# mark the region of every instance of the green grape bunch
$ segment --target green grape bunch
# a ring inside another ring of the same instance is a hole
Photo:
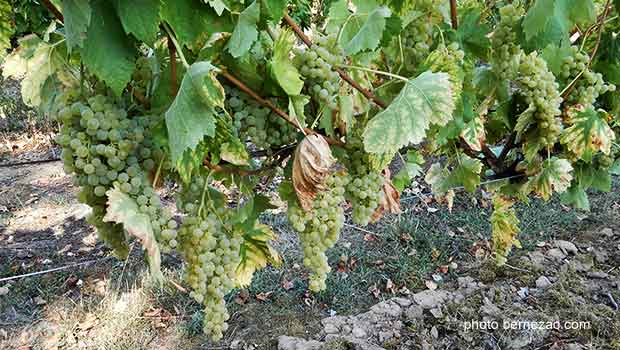
[[[494,31],[491,42],[493,50],[493,68],[497,76],[506,80],[511,80],[516,77],[522,54],[521,49],[517,43],[517,37],[514,29],[518,24],[524,14],[523,8],[511,4],[500,8],[500,13],[501,19]]]
[[[572,46],[570,51],[571,55],[564,57],[562,63],[560,76],[565,85],[571,84],[575,78],[576,79],[574,88],[571,91],[567,98],[567,102],[573,105],[579,104],[587,108],[593,105],[599,96],[608,92],[612,92],[616,90],[616,86],[612,84],[606,84],[601,73],[596,73],[589,68],[590,58],[587,54],[581,52],[577,46]]]
[[[226,321],[230,318],[224,298],[233,288],[237,268],[240,262],[239,252],[242,241],[242,233],[225,226],[225,222],[229,221],[231,211],[224,207],[216,207],[215,203],[208,198],[204,196],[207,179],[197,176],[192,181],[177,197],[177,205],[179,209],[187,214],[184,218],[178,234],[178,248],[186,262],[185,279],[192,289],[190,296],[197,302],[203,304],[204,310],[203,331],[213,339],[218,340],[222,338],[224,333],[228,328]]]
[[[106,192],[115,187],[126,193],[135,200],[141,213],[148,215],[155,234],[160,238],[162,233],[168,236],[174,236],[175,225],[171,213],[163,208],[160,198],[150,183],[145,169],[151,169],[156,165],[153,157],[157,155],[149,146],[151,146],[149,126],[156,117],[152,116],[132,117],[109,96],[99,95],[82,98],[79,90],[71,89],[59,96],[57,110],[51,115],[62,124],[55,141],[63,147],[62,155],[65,171],[74,174],[75,182],[81,189],[78,199],[94,209],[88,221],[97,227],[100,236],[121,256],[126,253],[126,237],[118,225],[113,225],[103,221],[106,208]],[[164,247],[167,240],[163,239]]]
[[[341,205],[344,201],[345,187],[350,179],[343,173],[338,172],[328,177],[325,183],[326,190],[318,193],[312,204],[312,210],[305,211],[297,204],[289,205],[288,214],[289,221],[295,230],[299,232],[304,254],[303,264],[312,271],[309,284],[310,290],[317,292],[326,289],[327,274],[331,271],[326,253],[327,249],[333,247],[337,241],[345,220],[344,211]]]
[[[432,50],[435,30],[442,20],[442,16],[437,6],[441,2],[437,0],[425,0],[416,2],[415,7],[415,11],[420,14],[403,30],[401,38],[403,52],[405,57],[405,67],[410,71],[415,71],[418,64],[424,61],[427,56]]]
[[[306,50],[299,48],[295,48],[295,58],[294,62],[302,76],[304,77],[305,85],[308,89],[312,97],[318,102],[325,105],[330,109],[335,110],[337,107],[336,99],[340,86],[340,79],[338,73],[333,69],[344,63],[344,52],[338,43],[336,34],[331,34],[327,36],[319,35],[311,47]]]
[[[227,93],[230,97],[227,101],[227,105],[232,112],[233,124],[234,128],[238,131],[242,140],[248,139],[260,149],[268,149],[277,148],[295,142],[297,137],[297,130],[285,120],[266,107],[262,106],[243,92],[230,88],[226,88]]]
[[[519,75],[516,82],[520,88],[520,92],[524,97],[528,108],[519,116],[516,128],[518,135],[526,141],[525,150],[527,159],[531,159],[541,149],[554,145],[557,141],[562,130],[562,124],[559,118],[561,112],[560,107],[562,100],[559,91],[559,86],[553,74],[549,71],[546,63],[535,51],[522,60],[519,66]]]

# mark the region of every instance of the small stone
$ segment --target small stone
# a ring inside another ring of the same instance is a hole
[[[594,258],[596,262],[600,264],[604,264],[608,259],[609,258],[607,252],[603,250],[598,250],[598,249],[593,251]]]
[[[437,339],[439,335],[437,327],[433,326],[431,329],[430,333],[433,338]]]
[[[443,318],[443,314],[441,310],[441,308],[434,308],[430,310],[430,312],[435,318],[439,319]]]
[[[378,335],[379,339],[380,342],[382,343],[393,338],[394,336],[394,332],[392,331],[380,331]]]
[[[601,234],[607,237],[612,237],[614,234],[613,230],[610,228],[605,228],[600,231]]]
[[[280,336],[278,339],[278,350],[318,350],[322,349],[322,343],[313,340],[309,341],[302,339],[293,337],[285,336]]]
[[[440,290],[425,290],[420,292],[413,295],[413,300],[424,309],[431,309],[441,305],[447,301],[450,295],[450,293],[446,291]]]
[[[356,338],[366,338],[367,335],[365,330],[362,328],[355,326],[352,331],[352,336]]]
[[[329,323],[324,325],[324,331],[328,334],[334,334],[339,332],[339,328],[335,325],[331,323]]]
[[[8,294],[9,292],[9,288],[5,286],[1,287],[0,288],[0,296],[3,296]]]
[[[521,287],[517,293],[517,295],[522,299],[526,299],[529,294],[529,288],[527,287]]]
[[[385,301],[387,302],[383,302],[373,305],[370,310],[375,313],[382,315],[388,315],[394,317],[398,317],[402,314],[402,310],[400,306],[395,302],[389,301]]]
[[[43,305],[47,303],[46,300],[39,296],[38,296],[33,299],[37,306],[38,305]]]
[[[459,288],[466,288],[470,286],[470,284],[474,283],[475,282],[474,278],[473,278],[469,276],[464,276],[466,277],[459,277],[457,280]]]
[[[535,283],[537,288],[544,289],[552,285],[551,281],[545,276],[542,276],[538,278]]]
[[[578,248],[571,242],[563,240],[556,240],[555,242],[554,240],[554,244],[557,248],[561,249],[564,254],[572,253],[573,254],[577,254],[578,252]]]
[[[606,279],[610,276],[607,273],[599,271],[595,271],[594,272],[590,272],[586,275],[590,278],[597,279]]]
[[[415,305],[411,305],[405,312],[405,319],[411,321],[421,319],[423,316],[423,309],[421,306]]]
[[[567,256],[558,248],[553,248],[548,251],[547,252],[547,256],[555,260],[562,260]]]
[[[399,298],[396,298],[390,299],[395,302],[399,305],[403,307],[407,307],[411,305],[413,303],[410,299],[397,297]]]

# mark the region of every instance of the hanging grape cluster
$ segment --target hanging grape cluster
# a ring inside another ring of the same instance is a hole
[[[368,155],[361,149],[356,149],[350,153],[350,163],[348,167],[352,180],[346,185],[346,196],[352,207],[352,217],[353,222],[362,226],[367,226],[380,203],[382,194],[382,189],[385,179],[381,172],[371,169],[368,164]]]
[[[531,159],[537,152],[545,147],[555,144],[561,132],[561,121],[557,118],[561,113],[560,106],[562,99],[558,90],[559,86],[553,74],[548,70],[546,62],[533,51],[531,54],[524,58],[519,66],[519,75],[516,81],[520,88],[520,92],[524,97],[528,107],[518,118],[516,129],[519,137],[524,137],[526,143],[526,158]]]
[[[493,66],[496,74],[500,79],[510,80],[514,79],[517,73],[522,53],[521,49],[516,43],[518,42],[516,37],[515,28],[523,16],[523,9],[515,5],[510,4],[500,8],[500,14],[501,18],[492,36],[493,59]]]
[[[423,62],[426,57],[431,51],[433,41],[433,37],[436,26],[441,23],[442,17],[437,6],[441,1],[435,0],[425,0],[416,2],[415,7],[415,11],[420,14],[402,31],[401,44],[405,60],[404,64],[407,69],[411,71],[415,71],[419,63]]]
[[[305,85],[314,99],[332,109],[337,109],[336,97],[340,86],[339,74],[333,69],[337,66],[344,63],[344,50],[337,44],[337,34],[331,34],[327,36],[318,36],[312,46],[306,50],[299,48],[295,48],[295,63],[299,70],[305,81]]]
[[[290,144],[296,141],[297,134],[297,130],[285,120],[266,107],[262,106],[248,95],[238,90],[226,87],[226,93],[231,97],[227,99],[227,104],[232,113],[234,127],[239,133],[242,140],[248,139],[260,149],[268,149],[275,148]]]
[[[192,289],[190,296],[205,307],[203,325],[203,331],[214,340],[220,340],[228,327],[226,321],[230,318],[224,298],[233,288],[236,271],[240,261],[239,251],[242,241],[242,236],[240,232],[233,231],[223,223],[228,222],[231,214],[230,210],[222,206],[216,208],[216,203],[205,194],[208,189],[205,185],[207,181],[204,177],[195,176],[190,184],[177,198],[177,205],[179,209],[187,214],[184,218],[178,234],[178,250],[183,256],[187,264],[185,271],[185,279]]]
[[[154,147],[151,138],[150,129],[161,120],[161,116],[149,116],[129,117],[126,111],[114,102],[113,98],[100,94],[83,99],[78,89],[68,89],[57,100],[57,109],[51,116],[62,124],[56,140],[63,148],[62,155],[65,171],[75,175],[75,182],[82,188],[77,198],[94,209],[87,221],[96,227],[101,238],[113,248],[120,255],[126,255],[126,238],[121,226],[102,221],[106,211],[106,191],[115,187],[126,193],[137,202],[140,212],[149,216],[154,231],[158,239],[161,235],[174,237],[176,225],[172,219],[171,213],[163,208],[159,196],[154,190],[148,179],[147,171],[154,169],[156,162],[163,164],[163,149]]]
[[[600,95],[604,94],[609,91],[616,91],[616,86],[612,84],[605,84],[602,74],[593,72],[589,67],[590,57],[586,54],[581,52],[577,46],[571,46],[571,55],[564,57],[562,64],[560,76],[566,85],[570,84],[576,77],[575,86],[567,98],[567,101],[572,104],[579,104],[587,108],[593,105]]]
[[[317,292],[325,289],[327,275],[330,271],[326,250],[334,246],[339,237],[340,232],[344,224],[344,210],[341,206],[344,200],[345,187],[348,181],[348,177],[342,173],[335,173],[326,180],[326,190],[318,193],[313,203],[311,210],[305,211],[297,204],[290,205],[288,209],[288,218],[294,229],[299,232],[304,254],[304,265],[312,271],[309,284],[310,290]]]

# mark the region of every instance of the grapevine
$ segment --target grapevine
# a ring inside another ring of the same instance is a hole
[[[513,245],[518,247],[519,220],[512,205],[533,195],[547,200],[557,193],[564,203],[588,210],[588,190],[609,190],[619,165],[618,80],[617,30],[620,24],[614,8],[590,0],[580,1],[580,15],[559,15],[565,10],[557,1],[497,2],[468,1],[364,2],[330,1],[315,7],[308,2],[167,1],[114,3],[92,1],[59,10],[48,0],[41,9],[56,17],[55,24],[16,41],[9,6],[1,7],[0,40],[4,49],[16,42],[19,46],[4,59],[3,74],[21,79],[24,101],[60,122],[57,143],[62,146],[64,167],[80,188],[79,200],[93,208],[88,219],[100,236],[120,256],[127,255],[130,240],[141,241],[154,276],[160,275],[160,253],[179,253],[185,263],[185,279],[193,299],[205,308],[203,331],[214,339],[225,337],[229,316],[224,298],[235,287],[248,286],[256,270],[281,260],[271,241],[276,234],[258,220],[274,204],[262,194],[274,178],[280,180],[279,198],[288,204],[288,219],[301,238],[305,265],[311,273],[307,286],[314,292],[326,289],[330,265],[325,252],[336,244],[350,206],[352,223],[363,226],[387,213],[400,213],[399,193],[418,176],[428,182],[436,197],[451,205],[459,188],[474,193],[481,188],[494,193],[490,240],[498,265],[506,263]],[[167,210],[155,188],[169,184],[177,199],[177,216]],[[424,168],[422,159],[434,159],[434,165]]]

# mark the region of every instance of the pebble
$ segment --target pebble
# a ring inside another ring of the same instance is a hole
[[[542,276],[538,278],[535,283],[537,288],[543,289],[547,288],[552,285],[551,281],[545,276]]]
[[[574,243],[568,241],[562,240],[555,240],[554,243],[555,247],[561,249],[563,253],[567,254],[569,253],[576,254],[578,253],[578,249]]]

